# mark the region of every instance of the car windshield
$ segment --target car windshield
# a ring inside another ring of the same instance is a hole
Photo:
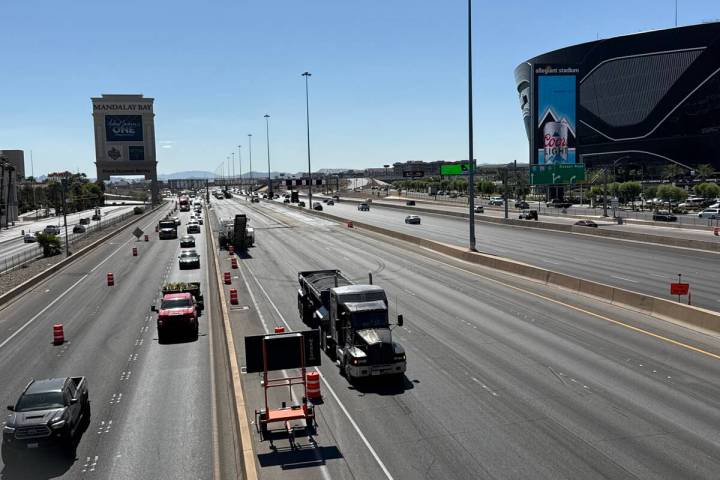
[[[62,391],[56,391],[54,392],[46,392],[42,393],[26,394],[21,397],[17,403],[15,410],[19,412],[23,412],[37,410],[43,410],[64,407],[64,401]]]
[[[382,328],[388,326],[386,311],[376,310],[374,311],[370,311],[356,312],[352,314],[352,325],[356,330],[370,328]]]
[[[184,298],[182,299],[178,299],[162,300],[161,305],[161,309],[187,308],[191,307],[193,302],[188,298]]]

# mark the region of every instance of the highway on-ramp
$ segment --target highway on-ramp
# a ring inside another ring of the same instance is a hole
[[[319,431],[320,462],[297,462],[306,452],[270,452],[258,442],[258,466],[262,478],[451,478],[470,479],[485,478],[582,479],[607,478],[716,478],[720,467],[720,403],[720,339],[554,288],[520,282],[512,277],[427,252],[418,252],[411,246],[372,235],[367,235],[301,212],[233,199],[213,202],[223,217],[245,211],[256,229],[256,244],[240,263],[240,276],[255,300],[245,297],[240,302],[258,310],[268,327],[286,325],[295,331],[306,328],[298,319],[296,298],[298,270],[338,268],[355,281],[364,282],[369,272],[389,294],[391,318],[402,312],[406,325],[393,331],[408,353],[408,372],[402,384],[362,383],[352,386],[324,356],[322,365],[324,404],[318,407]],[[257,375],[245,375],[249,415],[261,405]],[[251,325],[235,324],[236,331],[255,332],[262,329],[259,320]]]

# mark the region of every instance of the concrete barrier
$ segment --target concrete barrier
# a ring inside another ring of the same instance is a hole
[[[70,256],[53,265],[42,272],[34,276],[0,296],[0,307],[21,294],[29,291],[31,287],[39,283],[65,267],[106,241],[118,234],[126,228],[140,221],[150,215],[157,212],[163,206],[160,206],[141,215],[124,225],[77,251]]]
[[[720,312],[713,311],[672,301],[662,298],[631,291],[553,271],[505,258],[477,252],[471,252],[463,248],[417,237],[385,228],[353,221],[357,231],[367,230],[422,247],[459,259],[533,280],[544,284],[558,287],[657,318],[685,323],[711,331],[720,332]],[[347,219],[334,215],[306,209],[300,209],[317,216],[343,223],[347,222]]]

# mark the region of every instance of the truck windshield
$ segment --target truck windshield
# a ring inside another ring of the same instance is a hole
[[[377,311],[372,311],[356,312],[352,314],[352,324],[354,329],[357,330],[371,328],[384,328],[388,326],[388,324],[385,311]]]
[[[192,303],[190,299],[173,299],[171,300],[162,300],[161,305],[161,309],[185,308],[188,308],[192,306]]]
[[[160,228],[175,228],[176,226],[175,222],[173,221],[161,221],[159,225]]]
[[[54,392],[36,393],[23,395],[19,400],[16,406],[16,411],[21,412],[37,410],[45,410],[55,408],[62,408],[64,405],[63,393],[59,391]]]

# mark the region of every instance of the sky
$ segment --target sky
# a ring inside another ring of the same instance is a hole
[[[1,0],[0,149],[25,149],[27,175],[31,174],[30,149],[36,176],[59,170],[83,171],[95,177],[91,98],[106,93],[140,93],[155,99],[155,123],[159,174],[198,169],[214,172],[235,151],[235,173],[239,171],[237,147],[241,145],[243,172],[248,170],[248,134],[252,134],[253,171],[267,170],[266,124],[263,115],[269,114],[270,160],[273,171],[297,172],[307,169],[305,85],[302,73],[309,70],[311,168],[367,168],[411,160],[458,160],[467,158],[467,2],[463,0],[270,0],[246,1],[126,0],[122,2],[35,0]],[[599,38],[675,26],[675,0],[581,0],[559,3],[523,0],[505,1],[473,0],[474,140],[478,163],[527,162],[527,142],[512,71],[518,64],[540,53]],[[678,26],[720,19],[720,0],[678,0]]]

